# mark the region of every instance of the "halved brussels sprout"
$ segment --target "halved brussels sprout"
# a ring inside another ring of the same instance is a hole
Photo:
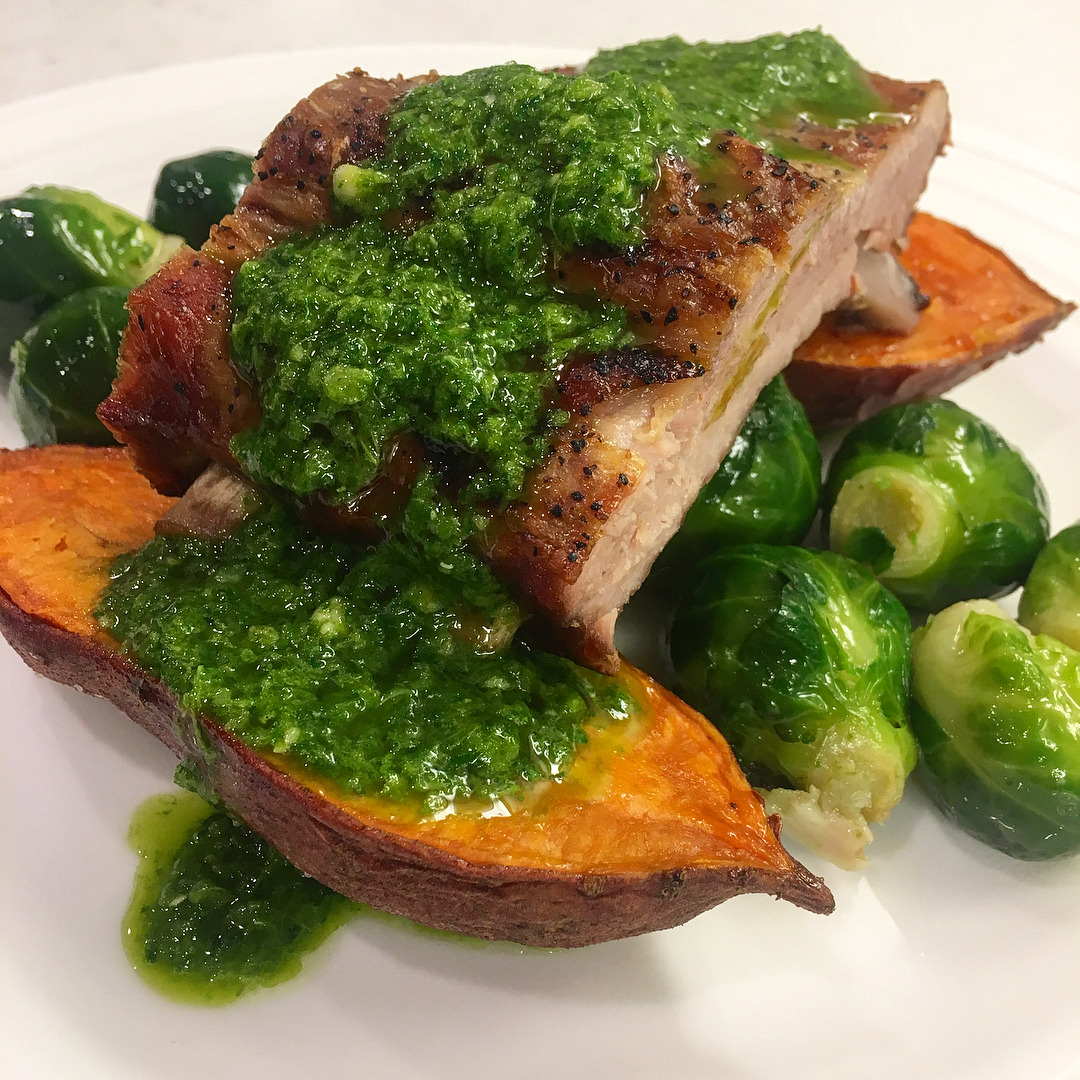
[[[821,484],[822,454],[805,413],[780,376],[772,380],[761,392],[718,471],[702,489],[665,553],[663,564],[687,566],[720,547],[740,543],[793,544],[804,538],[815,516]]]
[[[108,446],[114,438],[95,416],[96,406],[108,395],[116,372],[117,353],[127,320],[126,301],[128,289],[120,287],[101,287],[84,290],[55,303],[11,349],[14,369],[11,386],[12,407],[23,434],[32,445],[62,442]]]
[[[911,720],[936,800],[966,831],[1003,852],[1023,860],[1048,859],[1080,852],[1080,654],[1047,635],[1034,636],[988,600],[959,603],[934,616],[913,635],[914,697]]]
[[[149,222],[163,232],[179,234],[193,248],[198,249],[207,238],[211,227],[234,209],[245,188],[252,179],[252,155],[222,148],[167,162],[161,169],[155,185]]]
[[[782,814],[786,829],[839,866],[860,866],[865,845],[872,839],[868,823],[884,820],[898,801],[915,760],[915,745],[905,717],[908,696],[910,639],[909,620],[900,602],[859,565],[836,554],[793,547],[746,545],[720,551],[699,565],[699,583],[678,609],[671,635],[671,656],[688,700],[703,711],[727,738],[751,781],[762,788],[769,808]]]
[[[39,313],[55,300],[92,286],[115,285],[131,289],[151,275],[183,243],[179,237],[167,236],[139,218],[87,192],[61,187],[31,187],[22,194],[0,201],[0,300],[10,303],[30,303]]]
[[[894,406],[850,430],[830,466],[823,494],[831,548],[864,563],[911,608],[933,611],[957,600],[1000,595],[1022,582],[1047,537],[1046,498],[1041,484],[1024,457],[987,424],[949,401]]]
[[[1052,538],[1038,555],[1025,584],[1019,606],[1019,621],[1033,633],[1050,635],[1074,649],[1080,650],[1080,522],[1061,531]]]

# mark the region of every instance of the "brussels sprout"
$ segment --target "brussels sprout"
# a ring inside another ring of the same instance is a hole
[[[914,697],[911,720],[934,795],[944,810],[971,834],[1009,855],[1023,859],[1047,859],[1080,852],[1080,653],[1046,635],[1034,636],[989,601],[971,601],[954,605],[934,617],[913,635]]]
[[[43,307],[49,303],[84,288],[100,285],[119,285],[130,289],[150,276],[181,245],[180,237],[166,236],[146,222],[88,192],[54,186],[29,188],[22,194],[0,201],[0,300],[11,302],[29,301]]]
[[[10,369],[10,351],[12,346],[34,323],[37,312],[36,306],[28,302],[16,303],[0,300],[0,372],[7,373]]]
[[[961,599],[1000,595],[1022,582],[1047,536],[1046,501],[1042,486],[1023,456],[988,425],[949,401],[894,406],[852,429],[841,444],[830,468],[823,495],[831,548],[867,564],[909,607],[931,611]]]
[[[95,416],[96,406],[108,395],[116,370],[116,359],[127,318],[126,305],[127,289],[119,287],[99,287],[81,291],[56,303],[11,349],[14,366],[11,388],[11,401],[17,421],[30,444],[75,442],[92,445],[112,444],[113,437]]]
[[[166,162],[156,180],[149,222],[163,232],[179,234],[192,248],[199,248],[209,235],[210,228],[235,208],[240,196],[252,178],[252,156],[231,150],[215,150]]]
[[[1061,531],[1050,540],[1037,557],[1029,575],[1019,605],[1019,621],[1035,634],[1048,634],[1074,649],[1080,650],[1080,522]]]
[[[821,452],[804,411],[779,376],[763,389],[718,471],[702,489],[665,553],[664,563],[686,566],[722,546],[741,543],[791,544],[801,541],[815,516],[821,483]]]
[[[707,715],[727,738],[751,781],[763,788],[768,808],[780,812],[789,831],[841,866],[859,866],[871,836],[867,823],[884,820],[901,796],[905,779],[915,764],[915,746],[905,718],[909,680],[910,627],[903,605],[859,565],[838,555],[792,547],[746,545],[720,551],[700,564],[700,584],[679,606],[671,635],[671,655],[687,698]]]

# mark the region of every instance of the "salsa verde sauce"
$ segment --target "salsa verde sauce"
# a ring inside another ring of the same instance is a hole
[[[281,505],[252,515],[233,535],[216,541],[164,535],[115,563],[98,619],[194,713],[211,715],[252,747],[290,756],[351,793],[387,798],[432,814],[457,803],[490,802],[530,781],[561,776],[584,739],[584,723],[624,715],[634,706],[619,682],[510,640],[521,616],[504,589],[463,542],[461,521],[422,483],[407,508],[402,534],[374,548],[314,534]]]
[[[258,425],[235,438],[232,449],[252,477],[305,497],[316,492],[344,504],[375,478],[392,438],[408,431],[468,458],[471,478],[462,496],[498,502],[518,495],[527,472],[544,454],[551,430],[568,418],[551,406],[558,365],[572,354],[598,353],[632,343],[625,309],[561,289],[557,269],[560,256],[575,249],[628,251],[645,239],[642,205],[658,178],[657,161],[669,152],[723,169],[709,145],[717,130],[732,129],[767,147],[774,129],[800,120],[849,125],[865,122],[883,106],[860,67],[827,34],[809,31],[736,43],[691,45],[675,37],[601,53],[576,77],[513,63],[445,78],[410,91],[389,118],[385,152],[367,166],[342,165],[333,178],[341,220],[308,236],[295,236],[239,268],[234,291],[233,357],[256,385],[264,412]]]
[[[123,940],[130,962],[147,984],[175,1000],[204,1005],[225,1005],[251,990],[280,983],[299,975],[304,957],[362,909],[293,867],[272,847],[225,812],[216,810],[193,793],[178,792],[152,797],[138,808],[130,826],[129,841],[140,857],[133,896],[123,922]]]
[[[775,153],[782,144],[786,155],[799,149],[773,134],[804,120],[828,127],[852,127],[871,122],[886,106],[871,85],[866,73],[834,38],[815,29],[791,35],[773,34],[742,42],[689,44],[679,37],[651,40],[600,52],[586,65],[587,72],[600,78],[613,71],[628,74],[639,82],[658,81],[673,97],[683,131],[709,136],[718,131],[731,130]],[[674,147],[693,159],[695,148],[685,143]]]

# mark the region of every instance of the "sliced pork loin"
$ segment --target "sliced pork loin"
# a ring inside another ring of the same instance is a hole
[[[614,668],[614,620],[725,454],[761,387],[784,367],[796,346],[851,293],[861,251],[889,252],[902,236],[933,160],[948,137],[946,93],[939,84],[907,84],[873,77],[890,110],[889,122],[840,131],[805,124],[781,133],[797,164],[766,153],[733,133],[718,134],[709,167],[698,171],[673,156],[661,162],[661,181],[645,207],[647,241],[628,255],[572,255],[557,270],[566,288],[600,295],[626,307],[640,343],[622,353],[570,359],[559,377],[557,405],[571,413],[519,500],[497,516],[484,542],[491,564],[545,617],[559,647],[598,669]],[[132,296],[118,379],[99,414],[161,491],[182,492],[210,460],[230,463],[229,438],[258,419],[257,393],[239,377],[228,358],[230,285],[237,266],[294,230],[307,230],[330,217],[329,181],[335,166],[377,154],[383,146],[383,117],[392,100],[421,80],[380,81],[355,71],[320,88],[286,117],[260,150],[255,181],[199,253],[184,251]]]
[[[744,191],[720,202],[677,162],[665,163],[647,244],[630,258],[582,259],[564,269],[569,280],[626,304],[643,339],[667,361],[660,371],[618,381],[619,392],[599,392],[579,405],[571,392],[582,373],[573,369],[563,379],[564,402],[574,417],[531,482],[525,501],[511,509],[491,550],[497,564],[533,598],[572,644],[575,655],[601,670],[612,665],[614,624],[619,611],[643,581],[657,555],[678,528],[693,499],[726,454],[761,388],[787,364],[795,347],[813,331],[821,317],[850,296],[861,251],[889,251],[903,235],[930,166],[948,138],[947,98],[940,84],[910,85],[877,78],[877,88],[898,113],[896,123],[843,132],[804,127],[787,135],[833,159],[824,164],[792,166],[729,134],[717,140],[717,152],[737,161]]]

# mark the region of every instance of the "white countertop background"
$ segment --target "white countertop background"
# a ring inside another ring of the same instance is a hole
[[[510,59],[514,45],[553,45],[581,51],[676,32],[689,39],[738,39],[776,30],[791,31],[818,24],[841,40],[865,67],[908,80],[939,78],[950,88],[958,134],[971,125],[999,133],[1012,155],[1017,141],[1039,149],[1058,161],[1065,182],[1080,183],[1069,167],[1080,169],[1080,146],[1076,137],[1080,112],[1080,8],[1071,0],[819,0],[813,3],[790,0],[522,0],[389,0],[46,0],[0,0],[0,104],[100,79],[204,59],[330,46],[355,45],[356,65],[364,66],[364,46],[414,43],[506,43]],[[9,144],[0,155],[18,152]]]

